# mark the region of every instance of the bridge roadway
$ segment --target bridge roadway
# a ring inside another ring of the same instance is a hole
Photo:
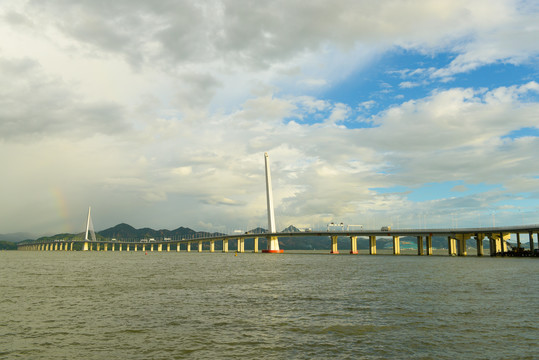
[[[148,251],[171,251],[171,247],[179,253],[181,244],[186,244],[186,249],[189,253],[193,243],[198,245],[198,252],[202,252],[203,243],[210,243],[210,252],[215,252],[215,241],[222,241],[222,252],[229,252],[228,244],[229,240],[237,240],[237,252],[244,252],[244,244],[246,239],[254,239],[254,253],[259,252],[258,245],[258,239],[262,237],[268,238],[275,237],[328,237],[331,241],[331,254],[339,254],[337,243],[338,237],[350,237],[350,254],[357,254],[357,237],[369,237],[369,254],[376,255],[376,237],[389,237],[393,239],[393,254],[400,255],[400,236],[417,237],[417,255],[432,255],[432,236],[446,237],[448,242],[448,255],[467,256],[467,250],[466,241],[473,238],[476,242],[477,256],[484,256],[483,242],[486,237],[489,241],[490,256],[494,256],[507,252],[507,241],[511,238],[511,234],[515,234],[517,239],[517,247],[521,248],[521,234],[527,234],[530,246],[530,253],[534,253],[534,235],[536,235],[539,249],[539,224],[531,225],[495,227],[460,228],[446,229],[392,229],[387,231],[381,230],[326,231],[290,232],[262,233],[249,233],[233,235],[219,235],[177,240],[161,240],[153,242],[120,241],[104,240],[93,241],[85,240],[76,240],[35,242],[19,244],[18,249],[23,250],[52,251],[73,250],[74,243],[83,243],[82,250],[87,251],[95,250],[100,251]]]

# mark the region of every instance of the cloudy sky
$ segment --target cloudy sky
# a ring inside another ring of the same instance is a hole
[[[401,228],[539,224],[539,6],[537,1],[465,0],[364,1],[358,0],[307,1],[37,0],[0,1],[0,146],[1,184],[0,233],[29,232],[39,235],[83,231],[88,205],[97,231],[125,222],[134,226],[173,229],[182,226],[211,232],[266,227],[264,152],[270,153],[277,228],[289,226],[324,228],[330,221],[373,228],[390,224]]]

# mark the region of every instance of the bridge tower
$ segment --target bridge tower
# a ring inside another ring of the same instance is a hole
[[[91,207],[89,207],[87,220],[86,225],[85,235],[83,247],[83,251],[85,251],[89,250],[88,245],[88,241],[96,241],[96,238],[92,220],[91,219]],[[87,238],[90,232],[91,238],[92,239]]]
[[[265,161],[266,188],[267,202],[268,226],[268,233],[272,234],[276,233],[276,229],[274,211],[271,178],[269,162],[269,157],[268,152],[264,153]],[[279,248],[278,237],[269,235],[267,238],[268,242],[268,250],[262,250],[263,253],[284,253]]]

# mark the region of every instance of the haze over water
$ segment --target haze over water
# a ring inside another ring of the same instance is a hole
[[[378,359],[396,358],[431,359],[531,359],[537,356],[539,327],[536,314],[539,291],[536,259],[456,257],[379,256],[334,256],[315,254],[285,254],[278,256],[257,254],[187,253],[99,252],[13,252],[0,252],[0,298],[2,305],[0,316],[0,358],[49,359],[208,359],[227,358],[310,359],[345,358]]]

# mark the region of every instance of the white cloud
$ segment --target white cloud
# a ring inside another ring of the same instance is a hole
[[[399,85],[399,87],[404,89],[413,88],[419,86],[420,84],[415,82],[405,81],[406,82],[401,82]]]
[[[403,69],[401,89],[420,85],[426,76],[445,80],[488,63],[507,62],[516,64],[537,59],[537,27],[533,20],[536,10],[525,11],[506,1],[411,1],[393,2],[351,1],[323,2],[277,1],[251,3],[248,7],[241,1],[186,2],[121,0],[112,2],[51,0],[47,1],[7,2],[0,14],[0,81],[5,85],[0,91],[0,161],[7,176],[0,191],[4,204],[0,232],[77,230],[87,205],[93,205],[97,229],[126,221],[136,226],[171,227],[201,223],[228,227],[265,226],[263,152],[270,151],[279,221],[309,224],[334,220],[352,222],[382,212],[390,216],[400,208],[433,212],[456,205],[459,201],[449,199],[419,204],[409,201],[406,193],[380,194],[368,189],[457,179],[475,183],[502,183],[508,191],[532,192],[537,173],[528,165],[539,146],[535,137],[503,138],[513,130],[537,125],[538,103],[527,98],[539,90],[536,82],[493,89],[457,88],[439,91],[385,110],[377,100],[360,102],[359,109],[382,109],[373,119],[377,128],[349,129],[344,126],[355,115],[350,105],[322,98],[322,92],[337,86],[352,73],[371,67],[390,49],[403,48],[425,54],[447,51],[455,52],[455,59],[446,69]],[[491,192],[481,197],[460,200],[464,207],[503,197],[504,193]]]

